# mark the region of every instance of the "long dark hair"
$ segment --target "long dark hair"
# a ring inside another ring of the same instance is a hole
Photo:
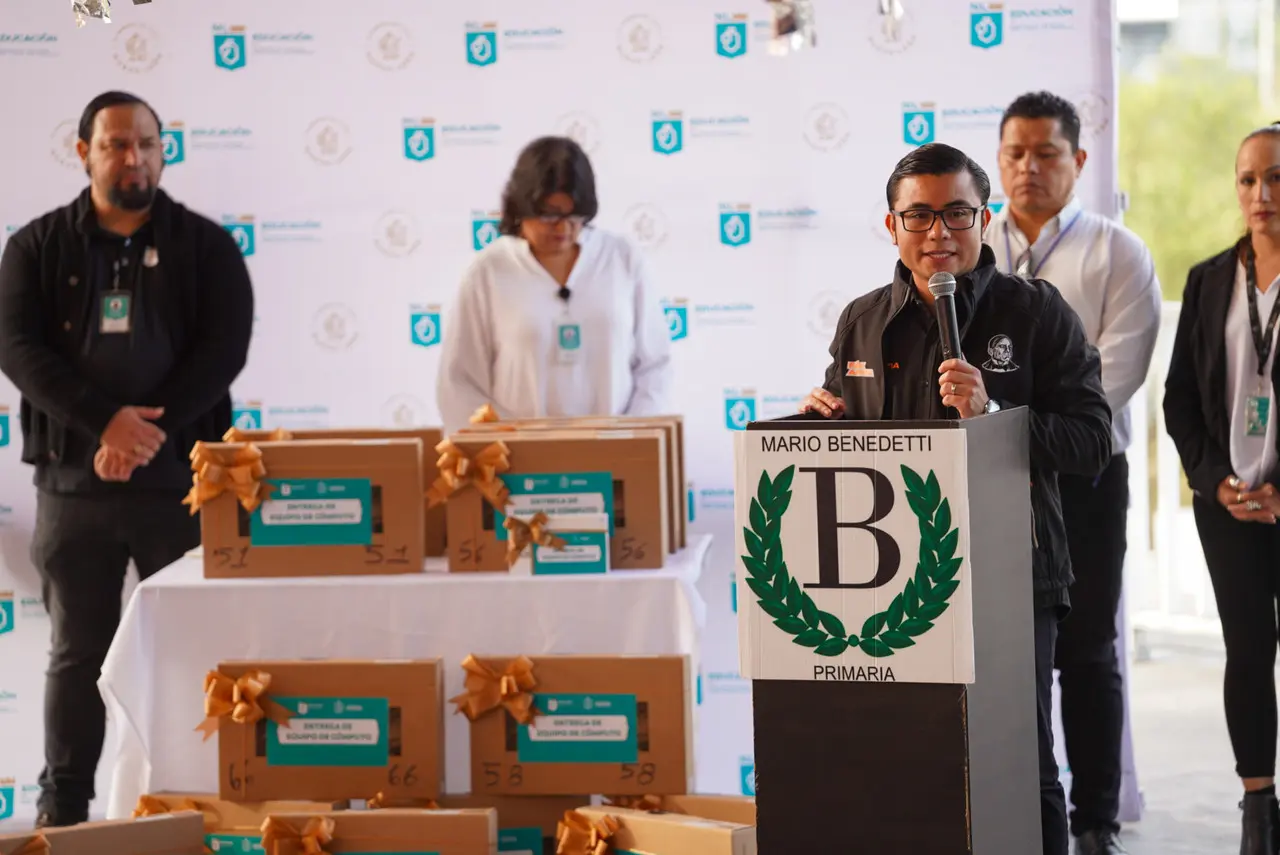
[[[589,223],[598,213],[594,173],[587,155],[577,143],[566,137],[547,136],[536,139],[527,145],[519,155],[503,193],[500,232],[506,235],[518,235],[520,219],[538,215],[544,199],[555,193],[565,193],[574,201],[573,213],[585,217]]]

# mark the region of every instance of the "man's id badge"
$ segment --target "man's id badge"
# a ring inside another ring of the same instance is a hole
[[[1266,436],[1269,420],[1270,398],[1256,395],[1247,398],[1246,424],[1247,436]]]
[[[118,291],[112,291],[102,296],[100,319],[100,334],[126,334],[130,333],[131,296],[128,292]]]
[[[561,364],[574,364],[581,358],[581,330],[579,324],[571,322],[558,322],[556,326],[557,354],[557,361]]]

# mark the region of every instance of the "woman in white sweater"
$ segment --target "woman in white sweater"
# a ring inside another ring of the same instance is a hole
[[[546,416],[653,415],[667,413],[671,374],[669,329],[642,256],[623,238],[590,225],[598,210],[593,170],[584,151],[571,139],[545,136],[530,143],[520,154],[503,194],[500,236],[482,250],[464,274],[445,334],[437,387],[439,409],[447,432],[464,427],[475,410],[490,403],[503,420]]]

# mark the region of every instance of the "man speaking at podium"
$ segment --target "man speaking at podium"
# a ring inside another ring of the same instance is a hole
[[[941,420],[972,417],[1022,405],[1029,408],[1035,635],[1035,660],[1043,848],[1045,855],[1066,855],[1068,848],[1067,812],[1054,754],[1051,722],[1053,655],[1058,623],[1070,608],[1067,593],[1072,577],[1057,482],[1058,472],[1094,476],[1106,466],[1111,456],[1111,413],[1101,385],[1099,353],[1088,341],[1080,320],[1050,283],[1000,273],[992,250],[982,244],[982,233],[989,220],[990,179],[978,164],[954,147],[934,142],[913,150],[898,163],[888,181],[886,225],[901,256],[891,283],[855,300],[842,312],[830,350],[833,360],[823,385],[807,395],[800,411],[853,420]],[[950,328],[958,332],[962,358],[946,359]],[[953,288],[955,297],[933,296],[931,278],[940,295]]]

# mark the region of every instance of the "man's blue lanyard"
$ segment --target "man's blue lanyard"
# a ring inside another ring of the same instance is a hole
[[[1058,234],[1038,264],[1034,268],[1030,267],[1030,256],[1028,262],[1028,271],[1030,275],[1024,278],[1035,278],[1059,244],[1066,236],[1074,226],[1084,211],[1080,210]],[[1006,247],[1006,254],[1011,272],[1020,275],[1015,264],[1009,237],[1009,220],[1005,220],[1004,227],[1004,236]],[[1029,257],[1031,250],[1030,245],[1028,249]]]

